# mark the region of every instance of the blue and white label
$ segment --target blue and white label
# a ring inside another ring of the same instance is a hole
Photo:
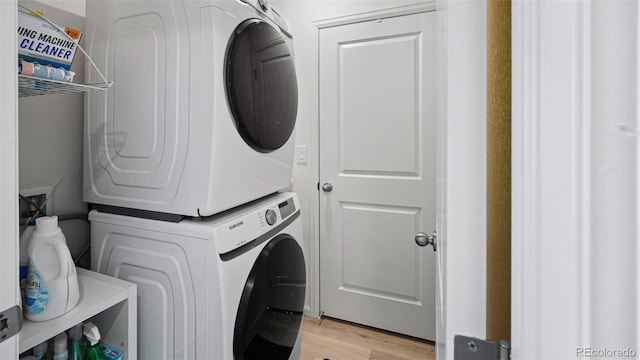
[[[26,281],[28,270],[28,266],[21,266],[19,267],[19,271],[20,287],[21,291],[24,291],[26,287]]]
[[[42,277],[38,270],[30,264],[29,264],[28,268],[25,295],[25,309],[28,313],[39,314],[45,311],[49,303],[49,293]]]

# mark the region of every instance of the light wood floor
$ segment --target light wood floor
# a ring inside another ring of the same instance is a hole
[[[336,360],[394,360],[417,359],[423,360],[435,358],[435,348],[433,343],[426,341],[358,325],[329,318],[316,319],[304,316],[301,353],[301,360],[321,360],[325,359]]]

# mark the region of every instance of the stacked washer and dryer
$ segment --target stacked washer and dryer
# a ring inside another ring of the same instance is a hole
[[[107,92],[87,94],[85,106],[84,201],[91,203],[91,257],[93,270],[138,284],[138,356],[143,359],[281,359],[298,358],[306,284],[299,201],[295,193],[281,192],[291,184],[294,142],[293,133],[297,112],[297,88],[291,36],[287,22],[264,0],[166,0],[148,1],[88,0],[86,40],[92,58],[114,84]]]

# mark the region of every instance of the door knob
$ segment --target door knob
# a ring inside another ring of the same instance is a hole
[[[433,235],[428,235],[422,232],[417,233],[415,237],[415,241],[417,245],[423,247],[428,245],[432,246],[434,251],[438,250],[437,249],[436,241],[437,239],[437,234],[434,230]]]
[[[331,192],[333,188],[332,184],[330,183],[324,183],[322,186],[322,190],[325,192]]]

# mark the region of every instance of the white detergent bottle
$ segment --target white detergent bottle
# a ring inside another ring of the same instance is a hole
[[[51,360],[68,360],[68,356],[67,341],[68,338],[66,333],[63,332],[54,337],[54,352]]]
[[[28,242],[32,235],[35,230],[35,219],[30,218],[25,227],[20,237],[19,242],[19,249],[20,283],[20,289],[23,298],[24,296],[24,292],[26,284],[26,280],[28,269],[28,259],[27,248]]]
[[[59,316],[69,311],[76,305],[79,298],[79,290],[76,269],[74,264],[64,236],[58,225],[58,220],[57,216],[37,218],[36,223],[36,228],[27,246],[27,250],[29,261],[24,305],[25,317],[32,321],[45,321]]]

